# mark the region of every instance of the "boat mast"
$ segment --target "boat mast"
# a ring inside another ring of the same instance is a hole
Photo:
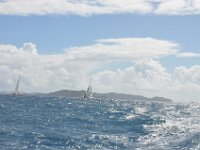
[[[92,88],[91,81],[90,79],[88,87],[83,97],[86,98],[92,98],[93,97]]]
[[[14,93],[15,94],[19,94],[20,93],[19,90],[20,77],[21,76],[19,76],[16,87]]]
[[[92,97],[93,96],[92,89],[91,80],[90,78],[89,85],[87,91],[87,95],[88,97]]]

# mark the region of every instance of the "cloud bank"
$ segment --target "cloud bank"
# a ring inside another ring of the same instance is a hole
[[[20,15],[24,16],[31,15],[50,15],[54,14],[59,15],[67,15],[71,14],[85,16],[95,15],[108,14],[121,14],[125,13],[132,14],[148,14],[148,13],[160,15],[200,15],[200,0],[73,0],[75,1],[69,0],[35,0],[31,1],[23,0],[2,0],[0,3],[0,14],[5,15]]]
[[[94,90],[94,91],[101,92],[117,92],[133,94],[140,94],[146,96],[163,96],[175,99],[176,100],[194,100],[199,101],[200,81],[200,66],[198,65],[190,67],[180,66],[175,67],[173,72],[167,70],[159,61],[162,57],[173,56],[180,60],[179,55],[183,53],[179,48],[179,44],[174,42],[149,38],[122,38],[120,39],[103,39],[97,40],[93,45],[67,48],[64,53],[58,54],[40,55],[36,47],[33,43],[26,43],[21,47],[19,48],[13,45],[0,45],[0,91],[12,91],[14,88],[19,74],[22,79],[21,86],[21,90],[28,92],[46,92],[63,89],[74,89],[78,90],[87,88],[88,82],[91,78]],[[124,67],[123,64],[127,64]]]

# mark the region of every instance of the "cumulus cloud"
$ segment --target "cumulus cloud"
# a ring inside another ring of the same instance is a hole
[[[37,55],[37,52],[36,45],[32,43],[24,43],[23,47],[19,48],[15,47],[17,46],[9,45],[0,45],[0,53],[1,55],[10,54],[30,54]]]
[[[132,13],[136,13],[143,14],[150,13],[166,15],[183,15],[196,14],[200,14],[200,0],[81,0],[83,1],[77,0],[41,0],[28,1],[26,0],[4,0],[0,2],[0,14],[9,15],[45,15],[58,14],[63,15],[72,14],[84,16],[103,14],[111,14]]]
[[[131,65],[133,66],[122,69],[118,69],[113,71],[109,70],[105,70],[97,73],[92,76],[93,81],[97,86],[95,87],[96,89],[104,92],[111,91],[119,92],[123,93],[136,94],[152,97],[156,95],[171,98],[178,101],[196,101],[200,102],[199,97],[200,85],[199,70],[200,66],[197,66],[189,68],[183,67],[179,67],[175,68],[175,73],[169,73],[166,68],[161,65],[158,61],[152,60],[141,60],[138,62]]]
[[[168,41],[149,38],[122,38],[120,39],[105,39],[97,40],[95,44],[79,47],[74,47],[68,48],[63,54],[42,55],[38,53],[36,46],[32,43],[26,43],[21,47],[17,47],[13,45],[0,45],[0,91],[10,90],[11,91],[14,89],[18,76],[21,75],[22,82],[20,88],[22,91],[29,92],[46,92],[63,89],[74,89],[79,90],[87,88],[88,82],[91,79],[95,91],[100,92],[117,92],[133,94],[140,94],[146,96],[163,96],[175,99],[176,100],[199,100],[200,80],[200,66],[193,66],[189,68],[182,66],[178,66],[171,74],[158,60],[170,55],[177,56],[181,51],[177,43]],[[120,64],[128,63],[127,67],[121,67]],[[116,68],[116,62],[119,66]]]
[[[132,64],[133,65],[124,69],[118,69],[113,71],[107,70],[96,73],[92,78],[98,85],[102,85],[104,87],[99,87],[99,86],[96,88],[103,89],[108,89],[108,87],[110,91],[115,91],[120,92],[122,91],[127,93],[144,94],[145,91],[149,96],[153,96],[152,94],[156,91],[161,91],[162,87],[170,82],[171,82],[171,76],[161,64],[157,61],[150,59],[146,59],[148,60],[140,60]]]
[[[12,90],[18,77],[18,75],[21,75],[23,84],[21,88],[25,91],[29,92],[40,91],[45,92],[53,90],[57,90],[63,88],[75,89],[79,88],[83,88],[79,83],[83,82],[88,82],[88,78],[84,79],[80,77],[85,75],[93,68],[96,63],[91,64],[88,62],[82,62],[82,63],[74,61],[70,61],[70,60],[67,54],[47,55],[41,55],[37,53],[36,46],[32,43],[25,43],[22,47],[18,48],[12,45],[0,45],[0,74],[1,82],[0,86],[1,90]]]
[[[155,11],[156,14],[162,14],[166,15],[164,14],[171,15],[183,15],[196,14],[200,14],[200,1],[198,0],[164,0],[160,1],[156,10]]]
[[[196,66],[192,66],[191,68],[184,67],[186,66],[181,66],[176,68],[176,72],[178,76],[178,77],[181,81],[182,82],[187,83],[187,82],[191,83],[198,84],[200,85],[200,66],[198,65],[194,65]]]
[[[36,0],[32,1],[22,0],[15,1],[17,0],[6,0],[0,2],[0,12],[1,14],[12,15],[38,15],[59,14],[74,14],[78,15],[87,16],[93,14],[102,14],[123,13],[132,13],[136,12],[141,13],[150,12],[152,8],[150,3],[149,3],[144,0],[133,0],[135,1],[127,0],[122,1],[120,0],[87,0],[81,1],[77,0],[73,1],[69,0]]]

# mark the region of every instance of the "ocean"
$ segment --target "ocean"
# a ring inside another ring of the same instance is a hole
[[[116,100],[102,99],[91,99],[87,100],[79,98],[35,97],[37,96],[18,96],[0,95],[0,150],[71,150],[156,150],[200,150],[200,104],[196,103],[155,102],[151,101]]]

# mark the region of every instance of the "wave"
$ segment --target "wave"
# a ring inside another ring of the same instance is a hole
[[[3,149],[125,149],[130,150],[135,149],[140,150],[144,149],[151,150],[156,150],[189,149],[196,150],[200,149],[200,128],[199,124],[200,120],[200,104],[196,103],[179,103],[163,102],[139,101],[104,100],[106,99],[88,100],[77,98],[35,97],[31,97],[27,96],[23,97],[1,96],[0,107],[0,143]]]

